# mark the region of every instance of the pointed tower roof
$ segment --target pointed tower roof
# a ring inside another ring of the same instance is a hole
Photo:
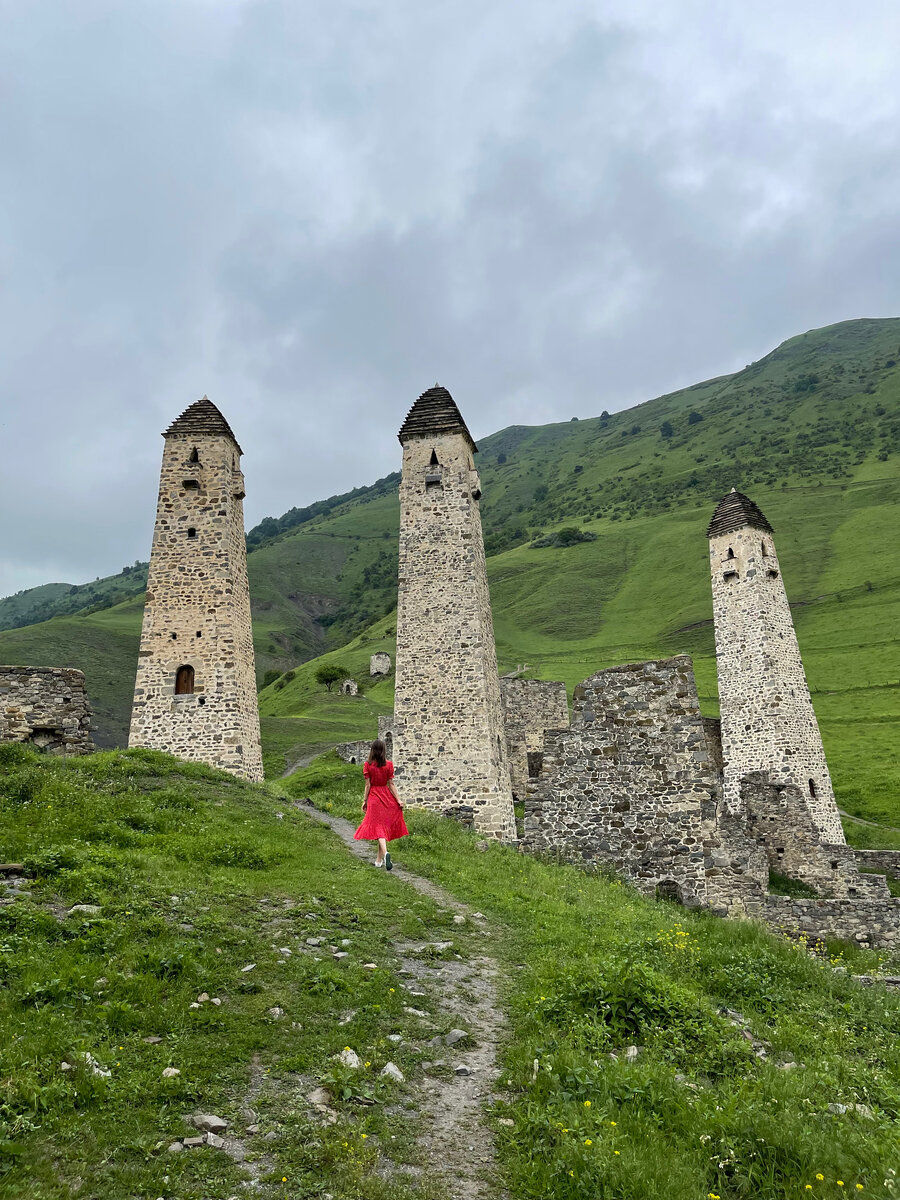
[[[708,538],[733,532],[748,527],[774,533],[772,527],[758,506],[745,495],[733,488],[718,504],[707,529]]]
[[[414,437],[426,437],[441,434],[462,433],[468,441],[473,452],[477,452],[477,448],[453,398],[447,389],[436,384],[421,395],[409,411],[398,435],[401,444]]]
[[[164,431],[164,438],[174,435],[197,436],[228,436],[235,444],[239,453],[243,453],[232,430],[219,409],[205,395],[190,406]]]

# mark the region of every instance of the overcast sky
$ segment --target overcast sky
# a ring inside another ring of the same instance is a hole
[[[381,477],[400,466],[396,431],[415,396],[438,380],[451,389],[477,438],[508,425],[597,415],[744,365],[794,333],[850,317],[900,315],[900,4],[895,0],[760,0],[740,5],[714,0],[319,0],[0,0],[0,595],[49,581],[82,582],[149,555],[163,427],[205,391],[229,419],[245,451],[247,523]]]

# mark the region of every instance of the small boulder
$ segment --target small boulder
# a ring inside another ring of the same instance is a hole
[[[453,1029],[444,1036],[444,1044],[448,1046],[453,1046],[469,1037],[468,1031],[460,1029]]]
[[[380,1072],[380,1076],[388,1078],[400,1083],[404,1082],[405,1077],[399,1068],[393,1062],[387,1062]]]
[[[181,1141],[175,1141],[168,1145],[168,1152],[173,1153],[181,1152],[184,1148]]]
[[[284,1016],[284,1011],[280,1006],[275,1006],[268,1009],[268,1015],[274,1020],[278,1020]]]
[[[205,1132],[219,1134],[224,1132],[228,1126],[228,1122],[216,1115],[207,1113],[195,1114],[188,1118],[189,1123],[197,1129]]]
[[[142,1040],[145,1044],[152,1045],[156,1045],[161,1043],[163,1039],[158,1036],[153,1035],[143,1038]]]
[[[76,904],[65,914],[70,917],[74,915],[91,916],[97,916],[101,911],[101,906],[93,904]]]
[[[333,1098],[327,1088],[319,1087],[312,1091],[307,1098],[310,1103],[317,1107],[328,1107],[331,1103]]]
[[[355,1051],[346,1046],[337,1057],[342,1064],[352,1069],[359,1069],[362,1065],[359,1057]]]
[[[196,1148],[205,1144],[205,1136],[199,1136],[197,1137],[191,1137],[183,1139],[183,1144],[184,1148]]]
[[[162,1078],[172,1078],[181,1074],[180,1068],[168,1067],[162,1070]]]
[[[225,1142],[222,1137],[210,1132],[206,1136],[206,1144],[217,1149],[223,1149],[225,1146]]]
[[[459,1064],[455,1069],[455,1074],[458,1076],[468,1076],[473,1073],[471,1069],[463,1064]]]

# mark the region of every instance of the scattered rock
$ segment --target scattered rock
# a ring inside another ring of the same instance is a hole
[[[111,1071],[103,1068],[89,1052],[84,1052],[81,1056],[85,1064],[94,1076],[105,1078],[111,1078]]]
[[[279,1134],[275,1131],[270,1131],[264,1135],[264,1140],[267,1142],[272,1142],[278,1139]]]
[[[427,1019],[429,1015],[427,1012],[408,1006],[404,1006],[403,1011],[410,1015],[420,1018]]]
[[[403,1040],[403,1036],[399,1034],[392,1034],[387,1036],[387,1040],[388,1040],[395,1044],[400,1044]]]
[[[172,1153],[181,1152],[184,1148],[181,1141],[175,1141],[168,1145],[168,1152]]]
[[[180,1068],[168,1067],[162,1070],[162,1078],[172,1078],[181,1074]]]
[[[327,1088],[319,1087],[312,1091],[307,1098],[310,1103],[317,1107],[326,1107],[330,1105],[333,1099],[331,1094]]]
[[[259,1130],[259,1126],[256,1124],[252,1124],[247,1126],[246,1131],[248,1134],[253,1135],[257,1134]]]
[[[640,1052],[638,1047],[634,1045],[630,1045],[625,1049],[623,1058],[627,1062],[633,1062],[637,1060]]]
[[[199,1010],[200,1004],[196,1002],[192,1002],[189,1006],[189,1010]]]
[[[346,1046],[337,1057],[342,1064],[352,1069],[359,1069],[362,1065],[359,1057],[355,1051]]]
[[[385,1064],[380,1073],[381,1077],[386,1077],[400,1083],[404,1082],[405,1078],[402,1072],[394,1063],[389,1061]]]
[[[255,969],[256,963],[251,963],[241,968],[241,973],[247,973]]]
[[[101,906],[92,904],[75,904],[67,913],[67,918],[74,915],[95,916],[101,912]]]
[[[206,1144],[217,1149],[223,1149],[225,1146],[225,1142],[222,1137],[210,1132],[206,1136]]]
[[[459,1064],[455,1069],[455,1074],[458,1076],[468,1076],[473,1073],[469,1068],[463,1064]]]
[[[341,939],[340,945],[345,947],[351,945],[351,939],[347,938]]]
[[[26,874],[26,870],[24,864],[18,863],[5,863],[0,865],[0,875],[22,875]]]
[[[159,1036],[151,1035],[153,1036],[148,1036],[142,1039],[145,1044],[152,1045],[156,1045],[161,1043],[163,1039]]]
[[[460,1029],[452,1029],[443,1038],[444,1044],[448,1046],[453,1046],[466,1039],[469,1035],[467,1031]]]
[[[512,1118],[498,1118],[498,1125],[506,1127],[514,1127],[515,1122]]]
[[[224,1132],[228,1126],[228,1122],[214,1114],[202,1113],[192,1115],[188,1118],[188,1122],[195,1128],[205,1132],[219,1134]]]
[[[64,1060],[60,1063],[60,1070],[65,1073],[74,1069],[73,1065]]]
[[[317,947],[323,944],[324,939],[320,938],[312,937],[308,937],[306,940],[306,944],[313,947]]]
[[[268,1009],[268,1014],[272,1019],[277,1020],[284,1016],[284,1011],[280,1006],[275,1006]]]
[[[341,963],[349,958],[349,954],[346,952],[335,952],[333,955],[334,962]]]
[[[217,997],[213,997],[210,1002],[215,1006],[219,1006],[222,1004],[222,1000]]]
[[[343,1026],[349,1024],[357,1014],[357,1010],[350,1010],[341,1017],[338,1023]]]
[[[200,1136],[198,1137],[191,1137],[183,1139],[183,1148],[195,1148],[205,1144],[205,1136]]]
[[[367,963],[363,965],[363,969],[368,970],[377,970],[377,964],[373,963]]]
[[[845,1104],[839,1103],[832,1103],[827,1106],[827,1111],[837,1115],[843,1115],[849,1112],[854,1112],[858,1115],[867,1119],[874,1120],[874,1113],[867,1105],[858,1103]]]
[[[459,925],[465,925],[467,919],[465,915],[461,914],[455,914],[453,917],[454,924]]]

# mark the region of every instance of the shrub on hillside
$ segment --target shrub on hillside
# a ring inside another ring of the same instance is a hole
[[[596,540],[596,534],[574,527],[565,527],[530,543],[532,548],[566,548],[584,542],[590,542]]]

